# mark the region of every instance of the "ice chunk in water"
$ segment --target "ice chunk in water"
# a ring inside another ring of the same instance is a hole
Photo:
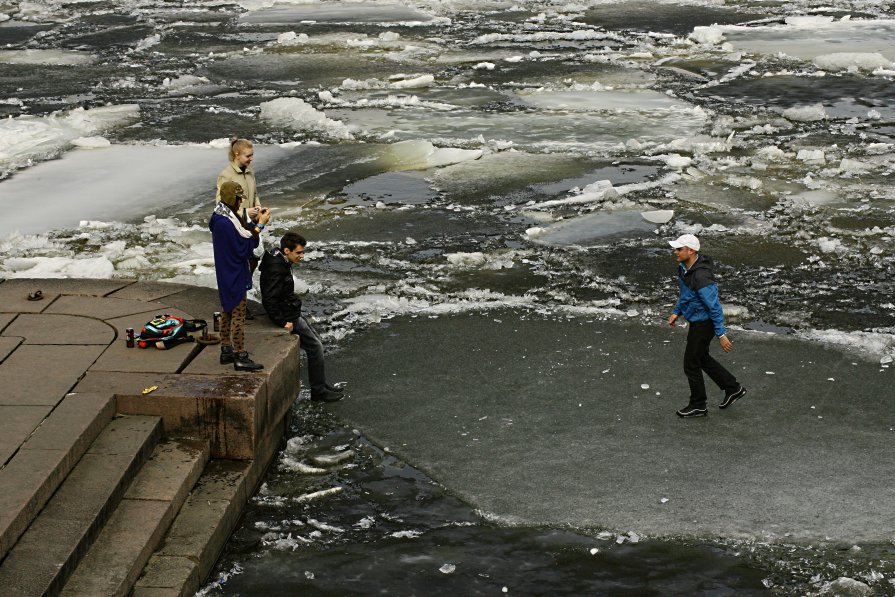
[[[39,49],[19,49],[8,51],[0,51],[0,63],[19,64],[32,64],[55,65],[73,66],[91,64],[96,60],[95,56],[84,52],[78,51]]]
[[[426,141],[418,140],[409,140],[392,144],[388,148],[388,155],[393,161],[393,169],[402,170],[425,169],[444,166],[480,158],[483,154],[482,150],[467,150],[451,148],[439,148]]]
[[[552,245],[567,246],[571,245],[594,246],[619,238],[652,236],[654,225],[645,221],[639,212],[629,211],[618,211],[609,213],[597,212],[561,221],[546,227],[533,239],[537,242]]]
[[[783,111],[783,116],[790,120],[805,122],[810,122],[823,120],[828,117],[822,104],[818,103],[810,106],[800,106],[789,108]]]
[[[71,141],[74,146],[86,149],[94,149],[110,147],[112,143],[107,139],[100,136],[92,136],[88,137],[79,137]]]
[[[663,224],[668,222],[674,217],[674,210],[656,210],[654,211],[641,212],[642,219],[655,224]]]
[[[106,106],[86,110],[82,108],[42,117],[24,116],[0,120],[0,167],[16,166],[24,163],[29,159],[40,157],[49,157],[63,148],[74,139],[87,135],[98,133],[135,120],[139,115],[139,106],[132,104],[114,106]]]
[[[890,69],[894,67],[893,62],[887,59],[881,53],[869,53],[843,52],[820,55],[814,58],[814,64],[819,68],[831,71],[864,71],[868,72],[877,69]]]
[[[796,156],[798,160],[809,162],[821,162],[821,163],[825,161],[825,154],[823,150],[816,149],[812,150],[806,149],[802,149],[798,151],[797,156]]]
[[[288,127],[296,130],[320,133],[335,139],[352,139],[353,135],[348,127],[340,121],[329,119],[326,115],[300,99],[292,97],[288,98],[278,98],[261,104],[261,118],[276,125]]]

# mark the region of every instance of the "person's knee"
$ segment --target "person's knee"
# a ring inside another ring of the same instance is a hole
[[[309,341],[302,341],[301,348],[305,351],[309,358],[319,358],[323,356],[324,350],[322,343],[318,341],[311,340]]]

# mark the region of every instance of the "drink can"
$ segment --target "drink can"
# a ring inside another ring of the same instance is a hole
[[[213,330],[216,332],[220,332],[220,328],[222,313],[217,311],[213,313]]]
[[[135,345],[135,333],[134,328],[126,328],[126,346],[129,348],[133,348]]]

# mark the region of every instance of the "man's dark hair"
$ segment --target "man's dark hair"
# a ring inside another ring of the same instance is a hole
[[[294,232],[287,232],[282,237],[280,241],[280,249],[283,250],[288,249],[293,252],[299,245],[303,247],[307,245],[307,241],[301,234]]]

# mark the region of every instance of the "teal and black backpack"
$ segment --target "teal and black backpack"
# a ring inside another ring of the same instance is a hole
[[[186,320],[178,316],[166,314],[157,316],[143,326],[139,335],[135,338],[137,346],[141,348],[147,348],[151,346],[164,350],[185,342],[192,342],[196,340],[187,333],[207,327],[207,322],[203,320]]]

